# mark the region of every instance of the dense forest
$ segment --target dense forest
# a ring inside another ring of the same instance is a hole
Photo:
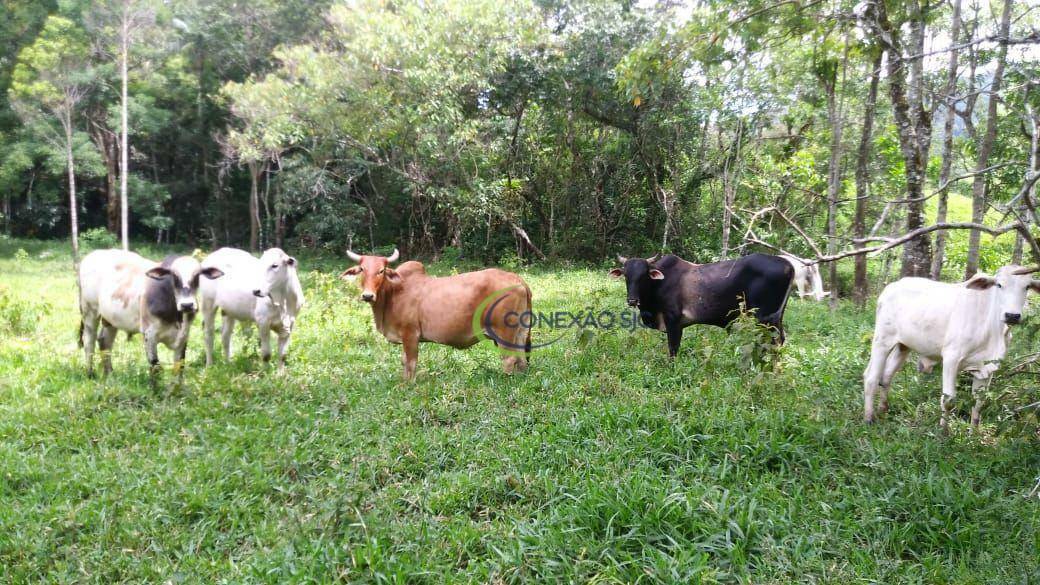
[[[7,0],[0,26],[0,228],[10,236],[152,242],[200,246],[387,249],[396,244],[410,257],[447,255],[508,264],[539,259],[594,260],[666,250],[702,262],[770,248],[826,260],[866,246],[890,247],[870,272],[960,277],[1029,254],[1037,221],[1033,191],[1040,165],[1040,6],[1025,1],[813,0],[662,2],[530,0],[326,0]],[[824,265],[829,288],[863,299],[873,280],[863,254]]]

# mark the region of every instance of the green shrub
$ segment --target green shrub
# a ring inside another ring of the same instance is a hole
[[[46,303],[34,303],[17,298],[7,287],[0,285],[0,332],[14,334],[27,334],[34,331],[41,317],[49,312],[50,308]]]
[[[92,250],[118,247],[119,242],[116,236],[104,228],[94,228],[83,232],[80,236],[80,240],[84,247]]]

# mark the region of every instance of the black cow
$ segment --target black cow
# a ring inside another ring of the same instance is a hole
[[[674,357],[678,351],[684,327],[695,324],[705,324],[725,327],[739,316],[742,303],[760,322],[774,328],[778,331],[777,342],[784,343],[782,320],[794,272],[790,263],[779,257],[756,253],[737,259],[699,265],[688,262],[674,255],[656,256],[647,259],[617,257],[624,267],[610,270],[610,276],[626,278],[629,305],[639,308],[642,321],[646,326],[666,331],[670,356]]]

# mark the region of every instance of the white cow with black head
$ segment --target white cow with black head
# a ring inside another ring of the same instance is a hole
[[[222,342],[225,359],[230,359],[232,335],[236,321],[251,322],[257,324],[263,361],[268,361],[271,356],[270,333],[274,332],[278,338],[279,365],[284,366],[292,331],[297,317],[305,301],[297,270],[297,260],[278,248],[267,249],[259,259],[242,250],[231,248],[221,248],[204,259],[201,265],[220,269],[226,276],[218,281],[203,283],[200,289],[203,316],[207,365],[212,365],[215,318],[218,308],[223,315]]]
[[[189,331],[197,309],[196,293],[201,279],[206,282],[224,275],[218,268],[201,268],[198,261],[190,256],[170,255],[159,264],[135,253],[121,250],[97,250],[85,256],[78,268],[81,318],[80,343],[84,349],[88,373],[93,376],[93,355],[96,343],[101,351],[105,375],[111,372],[111,350],[118,330],[143,334],[147,358],[152,368],[151,378],[154,386],[158,373],[158,344],[162,343],[174,351],[177,369],[184,361]]]
[[[963,283],[943,283],[923,278],[908,277],[887,285],[878,299],[871,358],[864,374],[864,416],[867,423],[876,420],[875,399],[880,391],[878,410],[887,412],[889,387],[894,376],[904,363],[910,351],[918,352],[923,367],[928,368],[941,361],[943,369],[940,425],[945,431],[956,392],[957,373],[968,370],[973,376],[973,393],[976,399],[971,416],[972,425],[978,425],[984,398],[982,393],[1007,351],[1010,326],[1020,322],[1028,290],[1040,292],[1040,282],[1028,276],[1038,268],[1003,267],[993,276],[979,274]]]

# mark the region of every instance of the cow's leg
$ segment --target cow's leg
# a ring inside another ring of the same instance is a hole
[[[668,343],[669,358],[675,358],[680,346],[683,334],[683,329],[680,317],[675,315],[669,315],[665,317],[665,325]]]
[[[882,338],[883,334],[876,332],[872,347],[870,360],[864,372],[864,422],[873,423],[877,419],[874,407],[874,400],[884,373],[888,358],[894,347],[892,343]]]
[[[85,361],[88,377],[94,378],[93,358],[97,340],[97,331],[100,318],[98,314],[92,311],[85,310],[81,317],[81,324],[80,339],[84,352]]]
[[[971,412],[971,424],[977,432],[981,418],[981,410],[985,402],[985,393],[989,386],[991,379],[990,377],[981,378],[975,377],[972,384],[972,390],[975,402]]]
[[[284,369],[285,365],[291,338],[291,328],[282,327],[277,333],[278,339],[278,347],[279,367]]]
[[[948,420],[953,407],[953,402],[956,397],[956,386],[960,365],[960,361],[958,357],[944,355],[942,367],[942,393],[940,401],[940,427],[944,433],[948,431]]]
[[[150,324],[145,326],[142,337],[144,342],[146,355],[150,368],[149,379],[150,377],[150,384],[153,390],[158,386],[158,380],[161,370],[158,355],[158,327]]]
[[[271,343],[270,339],[271,331],[271,325],[267,320],[256,323],[260,346],[262,360],[266,363],[270,361],[271,355]]]
[[[207,367],[211,366],[213,362],[213,349],[215,330],[216,307],[212,302],[208,302],[204,298],[202,306],[205,354]]]
[[[104,376],[106,377],[112,372],[111,355],[111,351],[118,333],[116,327],[106,322],[102,321],[102,329],[98,339]]]
[[[879,383],[880,390],[878,409],[882,414],[887,413],[888,409],[888,397],[890,386],[895,375],[903,366],[909,354],[910,350],[905,345],[897,344],[895,348],[889,355]]]
[[[178,329],[174,343],[174,349],[175,357],[174,370],[177,374],[179,379],[183,379],[184,366],[186,355],[186,351],[191,325],[194,319],[194,316],[184,316]]]
[[[409,381],[414,380],[417,363],[419,341],[417,332],[412,331],[402,332],[402,360],[404,371],[404,380]]]
[[[230,361],[231,357],[231,343],[235,322],[227,313],[224,312],[222,322],[222,347],[225,361]]]

